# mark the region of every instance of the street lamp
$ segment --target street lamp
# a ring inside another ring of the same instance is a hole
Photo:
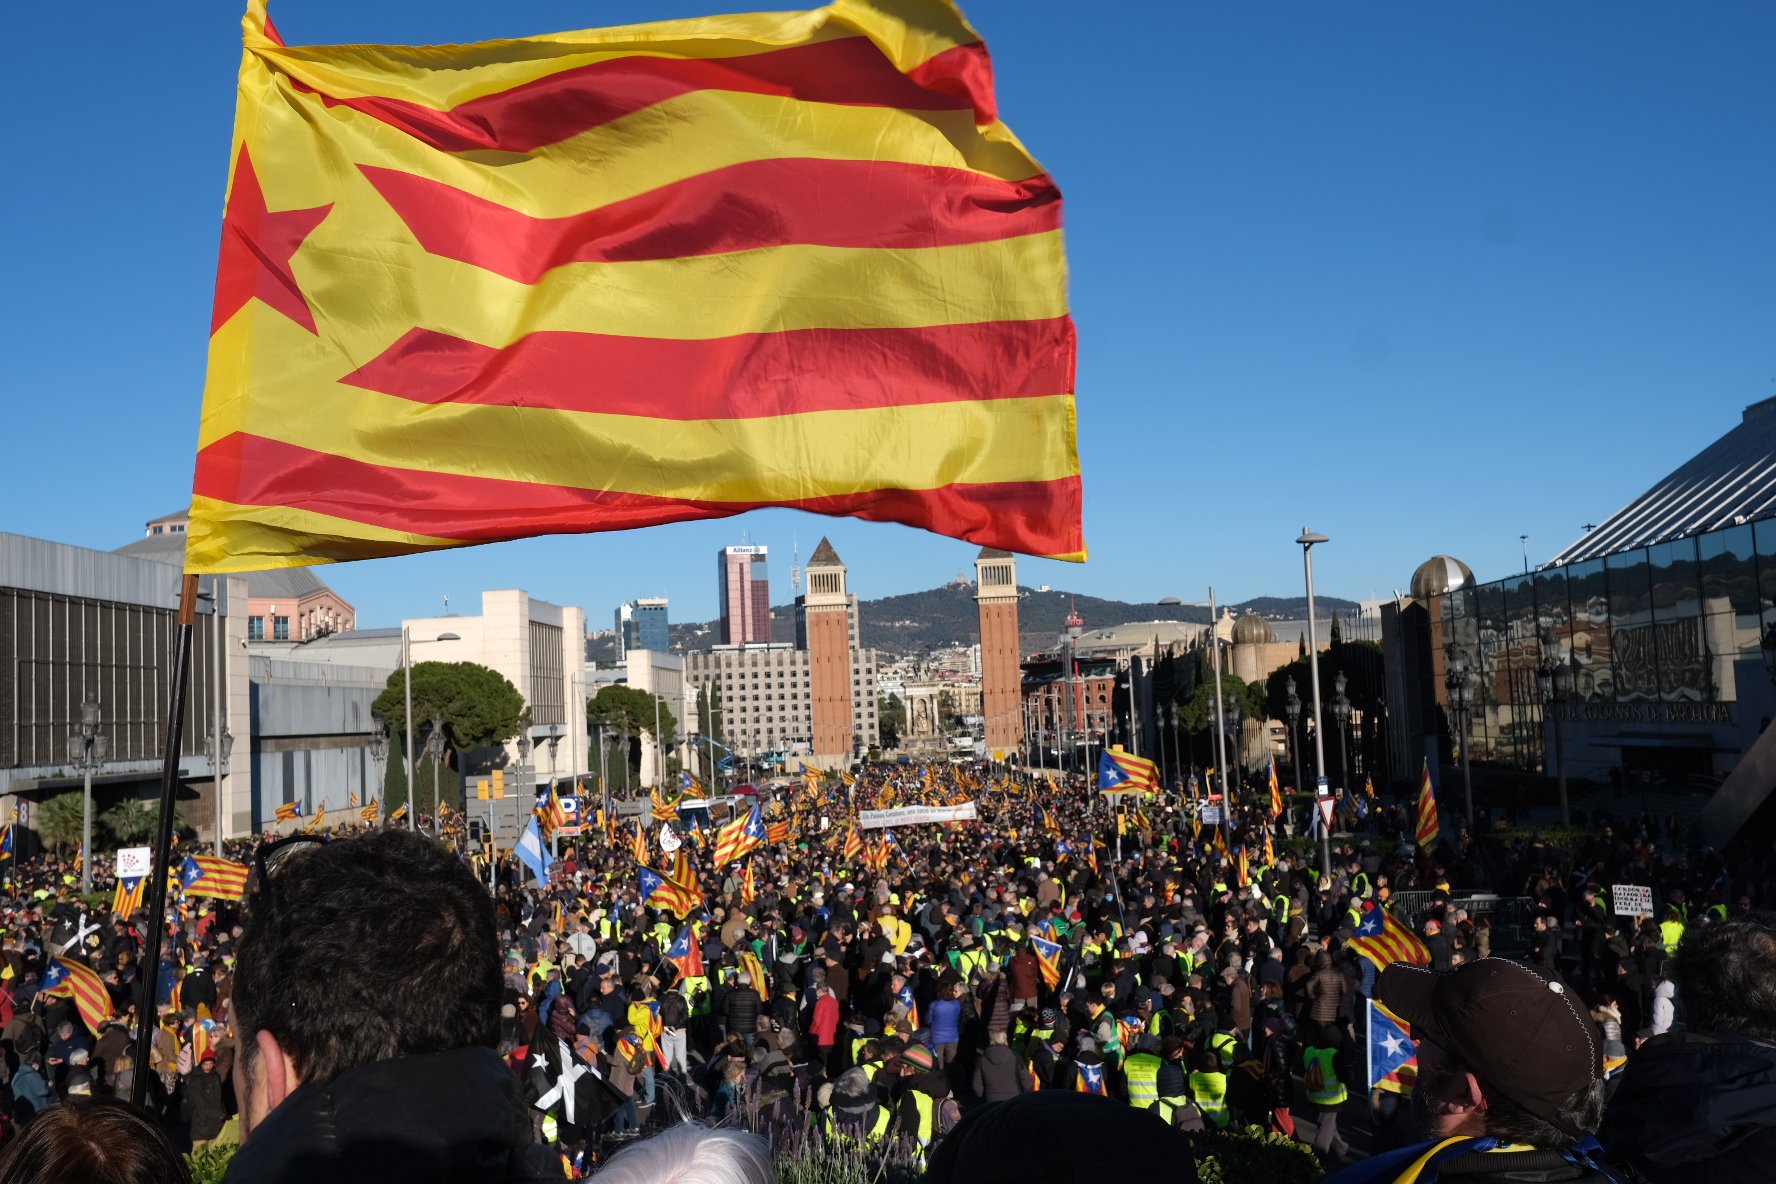
[[[1317,641],[1311,549],[1315,545],[1329,542],[1327,536],[1313,532],[1304,526],[1296,542],[1303,550],[1307,604],[1308,650],[1310,661],[1310,689],[1313,705],[1313,719],[1317,775],[1314,809],[1320,810],[1319,800],[1325,789],[1322,709],[1317,657]],[[1331,874],[1329,831],[1322,812],[1319,829],[1321,838],[1321,873],[1329,882]]]
[[[219,747],[215,730],[211,728],[206,731],[205,748],[206,759],[210,767],[216,795],[216,811],[217,827],[215,844],[217,857],[223,857],[223,843],[225,828],[222,794],[223,790],[222,779],[227,775],[230,755],[234,737],[224,724],[221,732]]]
[[[373,715],[373,729],[368,744],[370,760],[375,771],[374,781],[380,800],[386,799],[386,780],[384,772],[388,746],[387,723],[379,716]],[[365,800],[367,806],[371,800],[368,787],[366,787]],[[386,809],[382,814],[386,821]]]
[[[1570,817],[1568,802],[1567,775],[1564,754],[1561,705],[1569,692],[1571,674],[1569,665],[1564,658],[1558,638],[1551,628],[1541,634],[1541,661],[1537,671],[1545,717],[1553,719],[1555,738],[1555,760],[1558,778],[1560,821],[1563,826],[1568,824]]]
[[[1182,781],[1180,775],[1182,771],[1178,735],[1178,726],[1176,701],[1167,703],[1166,713],[1167,723],[1171,736],[1172,757],[1171,764],[1171,778],[1175,786]]]
[[[1297,684],[1291,675],[1286,680],[1285,687],[1286,692],[1285,713],[1289,724],[1291,739],[1290,755],[1294,771],[1295,788],[1299,791],[1304,785],[1301,756],[1299,744],[1299,722],[1303,704],[1297,693]]]
[[[82,893],[90,892],[93,860],[91,848],[92,834],[92,775],[108,761],[110,740],[103,727],[100,707],[95,692],[88,691],[82,704],[80,723],[69,730],[70,762],[83,773],[83,832],[81,852]]]
[[[439,808],[441,804],[440,782],[440,764],[445,745],[443,729],[444,721],[441,715],[434,715],[430,722],[430,728],[423,750],[424,755],[431,758],[434,768],[433,788],[434,824],[435,831],[439,830]],[[410,806],[410,814],[416,811]]]
[[[1341,763],[1341,789],[1348,791],[1349,779],[1347,739],[1346,735],[1351,713],[1351,705],[1345,693],[1347,685],[1346,674],[1341,670],[1336,673],[1334,685],[1335,695],[1333,710],[1339,731]]]
[[[1064,677],[1068,703],[1067,718],[1067,744],[1069,757],[1076,756],[1071,750],[1074,733],[1085,733],[1084,711],[1077,688],[1078,680],[1078,666],[1077,651],[1079,639],[1082,633],[1083,623],[1074,606],[1065,622],[1067,637],[1067,665]],[[1077,773],[1078,765],[1076,759],[1068,761],[1070,767]],[[1086,755],[1089,760],[1089,737],[1086,746]],[[1086,772],[1089,778],[1089,765]]]
[[[414,746],[412,688],[412,642],[409,626],[402,624],[402,662],[404,678],[405,731],[404,770],[407,795],[407,811],[410,831],[417,829],[414,783]],[[458,634],[446,632],[430,640],[438,642],[461,640]],[[428,644],[424,639],[417,644]]]
[[[1469,748],[1468,727],[1472,703],[1471,675],[1464,663],[1457,657],[1451,664],[1445,679],[1448,707],[1459,737],[1464,786],[1466,819],[1471,834],[1474,826],[1474,817]]]

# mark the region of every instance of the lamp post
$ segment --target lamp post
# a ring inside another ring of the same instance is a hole
[[[440,764],[445,744],[443,730],[444,721],[441,715],[434,715],[430,723],[430,729],[424,747],[424,755],[431,758],[433,765],[433,798],[434,828],[436,832],[439,828],[439,808],[441,804],[440,782]],[[410,808],[410,815],[417,810]]]
[[[1561,704],[1565,701],[1570,685],[1570,666],[1564,658],[1558,638],[1551,628],[1541,634],[1541,661],[1537,671],[1545,715],[1553,719],[1555,742],[1555,759],[1558,781],[1560,824],[1566,826],[1570,819],[1567,785],[1567,773],[1564,756]]]
[[[380,799],[386,799],[386,782],[384,771],[387,756],[388,740],[385,721],[379,716],[373,716],[373,728],[368,745],[370,759],[375,772],[374,779]],[[365,802],[367,806],[371,799],[366,786]],[[386,809],[382,816],[386,820]]]
[[[1167,722],[1171,737],[1172,757],[1171,766],[1171,774],[1174,784],[1181,781],[1180,775],[1182,770],[1178,737],[1178,726],[1176,701],[1167,704]]]
[[[1311,549],[1315,545],[1328,542],[1327,536],[1313,532],[1304,526],[1296,542],[1303,549],[1308,621],[1308,649],[1310,661],[1310,691],[1312,698],[1317,777],[1314,810],[1320,810],[1319,797],[1325,788],[1322,709],[1317,657],[1317,641]],[[1324,824],[1323,816],[1319,829],[1321,840],[1321,873],[1329,881],[1331,874],[1329,825]]]
[[[206,759],[210,766],[216,795],[216,837],[215,848],[217,857],[223,857],[223,842],[225,833],[224,814],[222,796],[222,780],[227,774],[230,754],[234,738],[225,725],[220,734],[220,744],[214,729],[206,730],[205,749]]]
[[[1334,684],[1335,695],[1333,711],[1339,730],[1341,765],[1341,790],[1348,791],[1349,778],[1347,736],[1347,730],[1351,713],[1351,704],[1346,696],[1347,678],[1343,671],[1336,672]]]
[[[402,624],[402,662],[404,678],[404,705],[405,727],[404,767],[407,797],[407,810],[409,830],[417,830],[417,813],[414,790],[414,746],[412,688],[412,647],[415,643],[411,639],[409,625]],[[430,640],[438,642],[461,640],[458,634],[446,632]],[[419,644],[427,644],[423,639]]]
[[[1465,799],[1465,814],[1470,833],[1474,832],[1474,817],[1469,748],[1468,728],[1472,700],[1471,677],[1464,662],[1457,658],[1450,665],[1445,681],[1448,706],[1459,736]]]
[[[1297,684],[1291,675],[1286,680],[1285,688],[1286,692],[1285,713],[1289,724],[1291,739],[1291,759],[1294,772],[1295,788],[1299,792],[1304,786],[1301,760],[1299,731],[1298,727],[1303,704],[1297,693]]]
[[[533,747],[533,743],[527,733],[521,732],[514,743],[518,754],[519,776],[523,779],[514,788],[515,794],[520,802],[530,801],[533,813],[536,806],[536,797],[534,787],[525,771],[529,769],[529,759]]]
[[[88,691],[82,704],[80,723],[69,730],[70,762],[83,773],[83,824],[81,853],[82,893],[90,892],[93,860],[91,848],[92,830],[92,775],[108,761],[110,740],[103,726],[101,712],[96,693]]]
[[[1069,757],[1074,755],[1071,751],[1075,733],[1085,733],[1083,704],[1079,702],[1077,645],[1082,632],[1083,624],[1074,607],[1070,612],[1065,624],[1067,636],[1067,665],[1065,673],[1065,686],[1068,704],[1067,717],[1067,744]],[[1078,770],[1077,759],[1068,762],[1074,771]],[[1086,755],[1089,760],[1089,738],[1087,738]],[[1089,763],[1086,773],[1089,778]]]
[[[223,645],[225,637],[220,576],[212,576],[209,598],[212,610],[211,646],[212,650],[212,721],[206,750],[210,752],[210,763],[216,801],[216,856],[221,859],[226,828],[223,779],[232,739],[226,726],[223,706],[225,695]],[[224,771],[219,773],[213,738],[218,735],[223,738],[220,762]]]

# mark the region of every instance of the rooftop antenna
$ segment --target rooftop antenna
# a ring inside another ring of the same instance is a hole
[[[1527,542],[1528,534],[1520,534],[1520,540],[1522,547],[1523,569],[1526,575],[1529,571],[1529,563],[1527,551]]]
[[[802,588],[801,569],[799,561],[799,538],[792,533],[792,590],[799,592]]]
[[[449,598],[448,594],[444,594],[443,599],[443,607],[444,615],[449,615]]]

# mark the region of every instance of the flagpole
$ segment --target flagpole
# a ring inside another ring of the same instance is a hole
[[[1226,716],[1224,708],[1218,635],[1216,631],[1216,599],[1212,586],[1209,590],[1209,602],[1211,619],[1209,632],[1215,687],[1217,760],[1220,767],[1223,803],[1221,809],[1224,844],[1231,852],[1231,796],[1228,774],[1226,748]]]
[[[183,574],[174,647],[174,670],[163,758],[157,830],[148,903],[150,920],[140,972],[141,985],[134,1050],[135,1071],[131,1089],[131,1101],[138,1106],[145,1105],[155,1020],[158,971],[165,927],[165,914],[174,811],[184,726],[184,713],[188,691],[198,578],[197,574]]]

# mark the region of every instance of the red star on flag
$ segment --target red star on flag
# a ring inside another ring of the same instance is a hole
[[[332,204],[307,209],[269,212],[264,195],[244,143],[239,156],[223,224],[212,325],[212,335],[252,298],[257,298],[313,333],[317,333],[314,317],[291,269],[291,259],[304,240],[330,212]]]

